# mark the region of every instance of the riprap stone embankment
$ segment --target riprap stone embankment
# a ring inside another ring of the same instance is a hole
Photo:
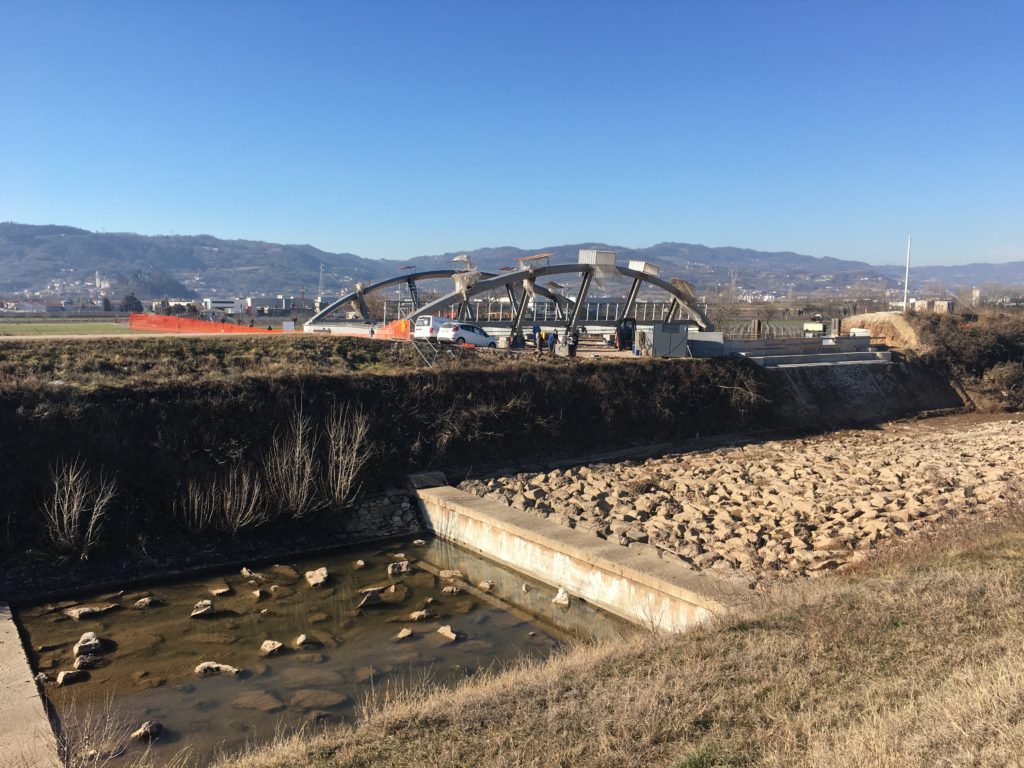
[[[992,514],[1001,508],[1009,485],[1017,479],[1024,442],[1024,421],[954,417],[927,421],[885,424],[879,430],[849,430],[810,438],[747,443],[708,451],[669,455],[640,462],[604,463],[536,474],[521,474],[463,481],[462,488],[629,546],[655,546],[691,568],[722,570],[760,579],[821,574],[858,561],[888,540],[915,535],[959,517]]]

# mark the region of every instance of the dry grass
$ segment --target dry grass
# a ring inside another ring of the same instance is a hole
[[[1016,521],[981,532],[964,527],[904,549],[848,575],[787,588],[764,598],[745,611],[678,637],[659,637],[641,633],[626,644],[578,647],[548,660],[483,675],[450,691],[415,688],[369,708],[358,725],[288,740],[219,764],[224,768],[353,768],[365,766],[599,766],[606,768],[741,766],[832,768],[846,766],[1020,765],[1024,738],[1024,535]]]
[[[259,473],[250,467],[235,463],[207,481],[190,480],[174,501],[173,507],[176,517],[189,532],[196,533],[213,530],[235,535],[241,530],[262,525],[269,521],[271,516],[267,504],[266,494]]]
[[[325,437],[328,453],[323,484],[324,497],[331,506],[338,509],[348,506],[356,497],[360,489],[360,477],[372,454],[373,446],[369,442],[370,419],[361,409],[342,405],[334,408],[327,420],[325,428]]]

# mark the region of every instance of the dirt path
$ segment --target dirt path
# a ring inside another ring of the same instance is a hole
[[[466,481],[459,487],[537,513],[566,526],[581,527],[626,546],[654,546],[692,568],[722,570],[762,580],[791,576],[812,576],[857,562],[888,540],[915,535],[957,517],[992,515],[1004,506],[1009,486],[1020,478],[1024,441],[1024,419],[973,414],[927,420],[887,423],[876,429],[849,430],[806,438],[752,443],[634,461],[596,464],[548,472]]]

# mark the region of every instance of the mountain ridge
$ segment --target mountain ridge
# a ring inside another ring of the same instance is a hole
[[[120,286],[134,286],[150,299],[165,295],[240,295],[317,293],[322,261],[325,274],[325,293],[335,293],[358,282],[371,282],[398,274],[401,267],[449,268],[455,256],[465,254],[482,270],[493,271],[516,264],[516,259],[539,252],[552,252],[554,261],[575,262],[579,248],[597,248],[617,251],[620,263],[633,259],[657,263],[663,275],[685,277],[703,291],[720,290],[734,281],[748,290],[802,292],[865,285],[880,289],[902,286],[902,265],[871,265],[866,262],[801,254],[791,251],[759,251],[747,248],[666,242],[638,249],[596,242],[552,246],[531,250],[508,245],[420,256],[405,260],[368,259],[349,252],[335,253],[307,244],[281,244],[258,240],[224,239],[211,235],[143,235],[127,232],[99,232],[63,225],[38,225],[4,222],[0,224],[0,292],[37,291],[52,283],[72,285],[91,278],[97,272]],[[916,288],[929,280],[945,281],[947,288],[991,282],[1024,283],[1024,261],[997,264],[981,263],[913,268],[911,287]]]

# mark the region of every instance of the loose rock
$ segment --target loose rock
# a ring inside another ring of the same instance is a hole
[[[163,733],[163,726],[160,722],[154,721],[146,721],[136,730],[130,734],[130,738],[136,741],[143,741],[148,742],[156,739]]]
[[[118,606],[109,602],[108,604],[92,605],[86,605],[71,607],[64,610],[65,614],[76,621],[98,617],[116,609]]]
[[[387,565],[387,572],[388,576],[396,576],[410,572],[410,562],[403,560],[402,561],[394,562]]]
[[[265,657],[275,655],[283,648],[283,644],[280,642],[268,639],[263,642],[260,647],[260,655]]]
[[[232,666],[211,661],[207,661],[199,664],[195,669],[195,674],[200,677],[205,677],[222,674],[235,676],[239,674],[241,670]]]
[[[73,653],[75,656],[86,655],[94,655],[102,652],[102,641],[95,632],[90,631],[82,634],[79,640],[73,647]]]
[[[323,586],[326,582],[328,578],[328,572],[326,567],[322,567],[305,573],[305,578],[310,587],[314,588]]]
[[[211,600],[205,599],[196,603],[190,615],[190,618],[199,618],[199,617],[212,615],[215,611],[214,605]]]
[[[74,670],[70,671],[62,671],[57,674],[57,685],[62,687],[76,683],[87,679],[87,673],[79,670]]]

